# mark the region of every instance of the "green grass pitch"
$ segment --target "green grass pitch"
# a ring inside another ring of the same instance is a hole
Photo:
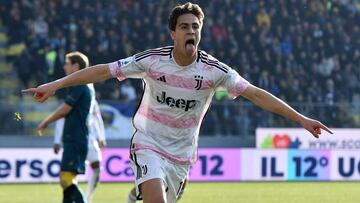
[[[179,202],[182,203],[360,203],[360,183],[354,182],[246,182],[216,183],[199,183],[191,182],[187,185],[187,189],[183,197]],[[9,203],[52,203],[61,202],[62,198],[62,194],[59,184],[51,183],[53,184],[0,184],[0,202]],[[94,196],[93,203],[125,203],[128,192],[134,184],[130,183],[101,183],[98,188]],[[86,186],[85,184],[80,184],[84,191]]]

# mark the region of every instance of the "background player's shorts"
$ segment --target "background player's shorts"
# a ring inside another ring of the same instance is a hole
[[[68,171],[73,172],[77,174],[84,174],[85,172],[85,162],[87,154],[87,145],[83,145],[76,143],[64,143],[63,146],[63,153],[61,163],[61,171]]]
[[[88,151],[86,159],[89,163],[98,162],[102,161],[101,160],[101,153],[99,145],[97,141],[98,140],[89,140],[88,147]]]
[[[163,180],[166,190],[167,202],[170,203],[176,202],[177,197],[179,194],[189,171],[190,167],[189,165],[179,165],[169,161],[157,153],[150,150],[140,150],[132,153],[133,160],[132,161],[132,167],[135,173],[136,179],[135,181],[137,196],[141,198],[141,195],[139,189],[139,185],[144,182],[148,180],[158,178]]]

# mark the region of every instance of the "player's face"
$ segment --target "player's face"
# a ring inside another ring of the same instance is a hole
[[[195,15],[188,13],[189,14],[185,14],[178,17],[176,26],[175,31],[171,31],[171,36],[174,41],[174,45],[176,50],[180,52],[181,52],[182,55],[191,56],[195,56],[197,48],[201,38],[201,33],[202,23]]]
[[[66,64],[65,62],[64,68],[66,75],[69,75],[77,71],[78,69],[79,71],[78,67],[78,64],[71,64],[71,63],[67,58],[66,60]]]

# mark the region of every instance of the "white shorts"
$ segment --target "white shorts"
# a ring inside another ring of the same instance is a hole
[[[88,147],[88,151],[86,159],[88,163],[99,162],[101,161],[101,153],[99,145],[97,141],[98,140],[89,140]]]
[[[137,197],[141,197],[141,192],[139,189],[139,185],[144,182],[151,179],[159,179],[163,180],[166,190],[166,194],[167,202],[170,203],[176,202],[178,196],[182,188],[184,182],[187,176],[190,169],[190,165],[179,165],[174,163],[170,161],[153,151],[144,149],[146,150],[140,150],[132,153],[132,167],[135,174],[136,179],[135,181]]]

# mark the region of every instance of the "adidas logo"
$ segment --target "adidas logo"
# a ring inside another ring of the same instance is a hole
[[[159,81],[165,82],[166,84],[166,80],[164,75],[156,79]]]

